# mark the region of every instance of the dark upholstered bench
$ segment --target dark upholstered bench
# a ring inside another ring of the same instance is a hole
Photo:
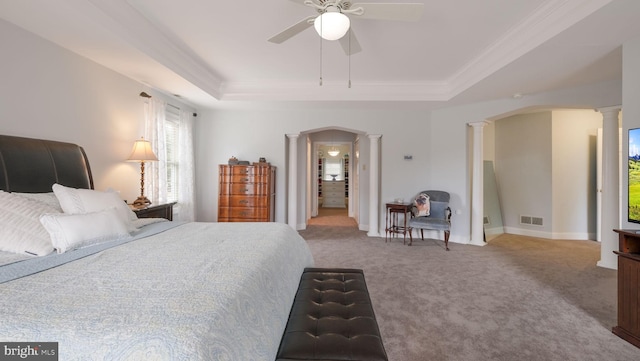
[[[308,360],[367,360],[384,361],[388,360],[381,338],[362,270],[356,269],[335,269],[307,268],[302,275],[300,283],[281,342],[275,361]]]

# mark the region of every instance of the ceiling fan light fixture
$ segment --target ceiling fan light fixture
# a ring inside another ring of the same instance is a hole
[[[321,37],[326,40],[337,40],[343,37],[349,29],[350,25],[350,18],[344,14],[337,11],[327,11],[316,18],[314,22],[314,28]]]

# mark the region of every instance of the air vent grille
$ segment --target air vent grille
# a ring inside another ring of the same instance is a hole
[[[543,226],[544,224],[543,219],[542,217],[538,217],[525,215],[521,215],[520,218],[520,223],[523,224],[539,226]]]

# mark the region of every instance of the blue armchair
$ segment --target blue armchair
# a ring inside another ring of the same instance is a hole
[[[450,234],[451,222],[450,223],[451,214],[451,210],[449,206],[450,194],[444,191],[430,190],[419,192],[415,199],[418,199],[421,194],[426,194],[429,198],[429,215],[421,215],[417,206],[412,207],[411,218],[408,227],[410,237],[410,241],[409,245],[412,245],[413,238],[412,237],[413,229],[419,229],[422,241],[424,238],[423,230],[431,230],[444,231],[444,237],[445,249],[449,251],[448,243]]]

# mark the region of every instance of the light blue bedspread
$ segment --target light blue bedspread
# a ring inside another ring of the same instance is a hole
[[[43,272],[0,284],[0,341],[59,342],[59,360],[274,360],[303,269],[314,264],[307,243],[287,225],[276,223],[186,223],[158,234],[117,246]]]

